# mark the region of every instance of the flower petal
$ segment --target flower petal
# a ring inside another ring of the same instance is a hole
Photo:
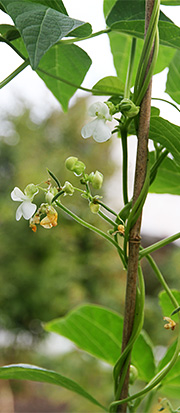
[[[85,138],[85,139],[90,137],[94,135],[93,134],[97,126],[97,122],[100,120],[97,118],[92,121],[88,123],[82,128],[81,133],[82,137]]]
[[[103,118],[109,118],[109,110],[106,104],[102,102],[94,102],[89,108],[88,112],[89,116],[95,117],[96,116]]]
[[[26,201],[25,201],[21,204],[21,208],[22,214],[24,218],[24,219],[28,220],[32,217],[36,210],[37,206],[34,204],[30,202]]]
[[[11,193],[11,197],[13,201],[24,201],[28,199],[28,197],[17,187],[15,187]]]
[[[22,204],[17,208],[16,215],[16,219],[18,222],[21,218],[23,214],[22,209]]]
[[[111,132],[108,126],[106,125],[104,120],[100,119],[99,118],[95,129],[93,133],[93,137],[96,142],[104,142],[108,140],[111,136]]]

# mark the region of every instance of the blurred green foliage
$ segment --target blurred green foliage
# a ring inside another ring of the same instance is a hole
[[[122,268],[116,251],[102,239],[79,225],[59,210],[58,227],[48,230],[39,227],[35,235],[28,227],[28,222],[22,218],[18,223],[15,219],[15,213],[18,203],[12,202],[10,195],[11,190],[17,185],[22,191],[27,184],[45,182],[49,177],[46,170],[47,167],[58,177],[62,184],[67,180],[78,186],[80,180],[65,168],[65,159],[70,155],[76,156],[86,164],[88,173],[97,169],[104,174],[107,189],[108,181],[115,169],[110,156],[112,141],[99,146],[97,152],[97,144],[91,139],[83,140],[80,134],[81,128],[85,122],[86,108],[86,103],[85,99],[80,99],[66,114],[55,112],[45,120],[38,124],[30,118],[30,113],[26,109],[19,117],[7,119],[12,126],[12,134],[11,138],[2,137],[0,144],[0,159],[1,165],[0,174],[1,206],[0,229],[0,236],[3,241],[0,256],[0,276],[1,288],[0,293],[1,309],[0,323],[1,327],[15,330],[24,329],[31,330],[35,335],[40,333],[40,320],[47,321],[65,314],[70,309],[82,302],[91,302],[103,304],[121,311],[120,297],[124,291],[124,276],[121,281],[121,291],[117,292],[117,283],[122,272]],[[83,218],[108,230],[109,226],[98,217],[91,213],[87,201],[77,193],[72,197],[63,197],[62,202]],[[42,195],[38,195],[34,201],[40,204],[43,200]],[[103,195],[102,189],[98,194]]]

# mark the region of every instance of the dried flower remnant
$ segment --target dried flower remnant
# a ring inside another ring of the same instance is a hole
[[[165,330],[166,329],[169,329],[174,330],[176,325],[176,324],[171,318],[167,317],[163,317],[163,320],[167,321],[168,323],[164,325]]]

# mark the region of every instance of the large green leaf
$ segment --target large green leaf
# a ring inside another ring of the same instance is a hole
[[[41,77],[49,89],[54,95],[60,103],[65,111],[67,110],[69,100],[81,84],[91,64],[91,60],[87,53],[76,45],[72,45],[68,44],[59,43],[52,47],[43,57],[37,70],[37,74]],[[20,52],[26,57],[27,55],[24,44],[21,38],[14,41],[13,43]],[[76,85],[76,87],[68,84],[69,82]],[[50,76],[44,73],[43,71],[50,73]],[[67,83],[59,80],[64,79]],[[42,72],[39,70],[42,69]]]
[[[20,32],[26,47],[32,68],[36,69],[41,59],[50,48],[61,39],[74,31],[81,26],[85,26],[86,35],[91,34],[91,28],[90,24],[74,19],[58,11],[43,4],[26,0],[2,0],[1,3],[13,20],[17,28]]]
[[[159,303],[161,307],[163,313],[163,317],[164,316],[170,317],[172,312],[173,312],[175,308],[174,307],[169,297],[165,291],[161,291],[159,295]],[[172,290],[172,292],[174,296],[179,304],[180,306],[180,292],[176,290]],[[174,321],[178,322],[179,319],[177,314],[176,314],[172,317]]]
[[[37,69],[38,75],[43,79],[47,86],[58,100],[61,104],[64,110],[67,110],[69,100],[81,84],[91,64],[91,59],[84,50],[75,45],[66,45],[61,43],[52,47],[45,55],[42,59],[40,64],[40,68],[51,75],[51,77]],[[67,83],[62,82],[57,78],[64,79]],[[68,85],[68,82],[69,82],[77,86]]]
[[[156,142],[157,142],[164,146],[173,156],[175,160],[179,165],[180,163],[180,127],[171,123],[168,121],[160,117],[154,116],[151,119],[150,125],[149,138]]]
[[[16,365],[11,365],[0,367],[0,379],[18,379],[36,381],[40,382],[44,382],[54,384],[65,388],[78,394],[87,399],[94,404],[100,407],[104,410],[107,411],[102,405],[87,392],[78,384],[72,380],[63,376],[58,373],[54,371],[44,369],[40,367],[35,366],[26,364],[18,364]]]
[[[135,2],[134,0],[117,0],[117,1],[112,9],[109,14],[106,21],[108,26],[113,30],[123,32],[128,34],[134,37],[140,38],[144,38],[145,12],[145,0],[139,0]],[[160,44],[180,49],[180,28],[173,23],[168,17],[161,12],[159,22],[159,26]]]
[[[32,2],[42,4],[55,10],[59,11],[61,13],[68,15],[67,11],[62,1],[63,0],[52,0],[54,1],[50,0],[29,0]]]
[[[179,104],[180,104],[180,52],[178,51],[177,51],[172,60],[169,66],[169,70],[167,78],[166,88],[166,92],[171,96],[171,98]]]
[[[158,171],[155,179],[152,185],[150,186],[149,191],[151,193],[160,193],[158,194],[168,193],[174,195],[180,195],[180,167],[171,159],[166,157],[158,169]],[[155,161],[155,152],[151,152],[150,155],[150,161],[152,165]]]
[[[123,325],[123,318],[116,313],[102,307],[93,305],[84,305],[72,311],[64,318],[53,320],[45,325],[45,330],[57,333],[73,341],[77,346],[98,358],[103,360],[112,365],[114,365],[120,355],[121,349]],[[139,378],[148,382],[153,377],[155,369],[154,357],[150,343],[145,334],[141,333],[133,348],[132,355],[132,363],[137,367],[139,374]]]

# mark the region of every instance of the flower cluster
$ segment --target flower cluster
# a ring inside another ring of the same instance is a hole
[[[88,123],[82,128],[81,133],[82,137],[86,139],[92,136],[95,141],[99,143],[105,142],[110,139],[111,135],[111,131],[105,121],[112,121],[112,115],[117,114],[115,113],[121,112],[124,118],[132,118],[136,116],[139,111],[139,106],[137,106],[129,99],[123,99],[116,105],[109,101],[105,103],[99,102],[93,103],[89,108],[88,115],[95,118],[94,120]]]

